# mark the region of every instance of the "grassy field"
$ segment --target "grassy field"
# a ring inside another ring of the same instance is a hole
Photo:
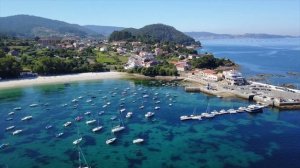
[[[97,50],[96,54],[97,58],[96,57],[96,61],[100,63],[104,63],[110,65],[121,65],[125,64],[128,60],[128,57],[124,56],[121,56],[114,52],[98,52]]]

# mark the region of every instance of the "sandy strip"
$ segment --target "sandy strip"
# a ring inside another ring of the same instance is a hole
[[[36,85],[52,84],[59,83],[65,83],[79,81],[92,80],[111,79],[115,79],[126,78],[128,77],[127,73],[117,72],[101,72],[97,73],[93,72],[94,73],[82,73],[69,75],[51,76],[40,76],[36,78],[27,79],[9,80],[4,80],[0,81],[0,89],[13,88],[24,87]]]

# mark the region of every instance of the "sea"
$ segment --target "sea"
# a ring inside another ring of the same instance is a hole
[[[267,108],[261,113],[254,114],[242,113],[220,115],[209,119],[189,121],[180,121],[181,115],[199,114],[209,111],[235,109],[255,103],[237,98],[221,98],[201,93],[188,93],[181,82],[171,82],[156,80],[124,79],[111,79],[107,80],[83,81],[70,83],[46,85],[0,90],[0,144],[10,143],[7,147],[0,149],[0,167],[7,168],[51,168],[62,167],[67,168],[85,166],[100,168],[152,168],[156,167],[169,168],[209,168],[262,167],[295,168],[300,167],[300,110],[281,110],[274,108]],[[290,40],[282,39],[282,45],[277,41],[266,39],[263,43],[231,40],[231,43],[217,40],[203,41],[202,51],[212,52],[218,57],[226,56],[239,64],[243,74],[251,76],[262,73],[273,74],[281,74],[271,76],[268,80],[273,84],[284,82],[299,84],[299,79],[294,76],[288,76],[287,71],[299,72],[300,52],[298,43],[294,45]],[[124,126],[125,130],[112,134],[111,129],[118,125]],[[141,137],[145,141],[140,144],[133,144],[133,140]],[[105,141],[114,137],[118,139],[108,146]],[[150,118],[145,117],[146,112],[155,112],[154,116]],[[20,134],[12,136],[12,132],[19,129],[24,130]],[[91,130],[98,126],[103,126],[99,132],[95,133]],[[32,120],[20,121],[24,116],[32,116]],[[78,145],[74,145],[73,141],[82,137],[82,141]],[[126,118],[127,111],[133,113],[132,118]],[[85,124],[90,120],[96,120],[95,124],[89,125]],[[5,131],[8,126],[16,126],[13,130]],[[79,116],[84,117],[80,122],[74,120]],[[69,121],[73,123],[67,127],[62,126]],[[57,133],[63,133],[62,137],[56,137]],[[11,112],[16,112],[12,115],[7,115]],[[49,124],[53,127],[46,129]],[[15,107],[22,107],[16,111]],[[29,106],[36,103],[34,107]],[[124,113],[119,111],[125,109]]]

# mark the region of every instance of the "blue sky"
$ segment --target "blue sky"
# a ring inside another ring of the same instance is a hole
[[[300,0],[105,0],[13,0],[0,0],[0,17],[21,14],[26,14],[38,16],[84,25],[88,24],[129,27],[141,28],[145,25],[155,23],[162,23],[171,25],[182,31],[205,31],[219,33],[241,34],[244,33],[264,33],[275,34],[300,35]]]

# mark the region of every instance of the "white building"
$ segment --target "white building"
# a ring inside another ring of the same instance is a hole
[[[200,71],[200,74],[202,78],[208,81],[212,81],[216,82],[220,80],[221,80],[221,78],[216,71],[208,69],[207,69]]]
[[[106,52],[108,50],[106,46],[104,46],[100,48],[101,53],[102,52]]]
[[[223,74],[225,79],[229,85],[244,85],[246,82],[245,78],[243,77],[241,73],[235,70],[231,70],[229,71],[224,71]]]
[[[191,67],[189,63],[185,61],[180,61],[182,62],[178,62],[175,64],[177,71],[186,71],[190,69]]]

